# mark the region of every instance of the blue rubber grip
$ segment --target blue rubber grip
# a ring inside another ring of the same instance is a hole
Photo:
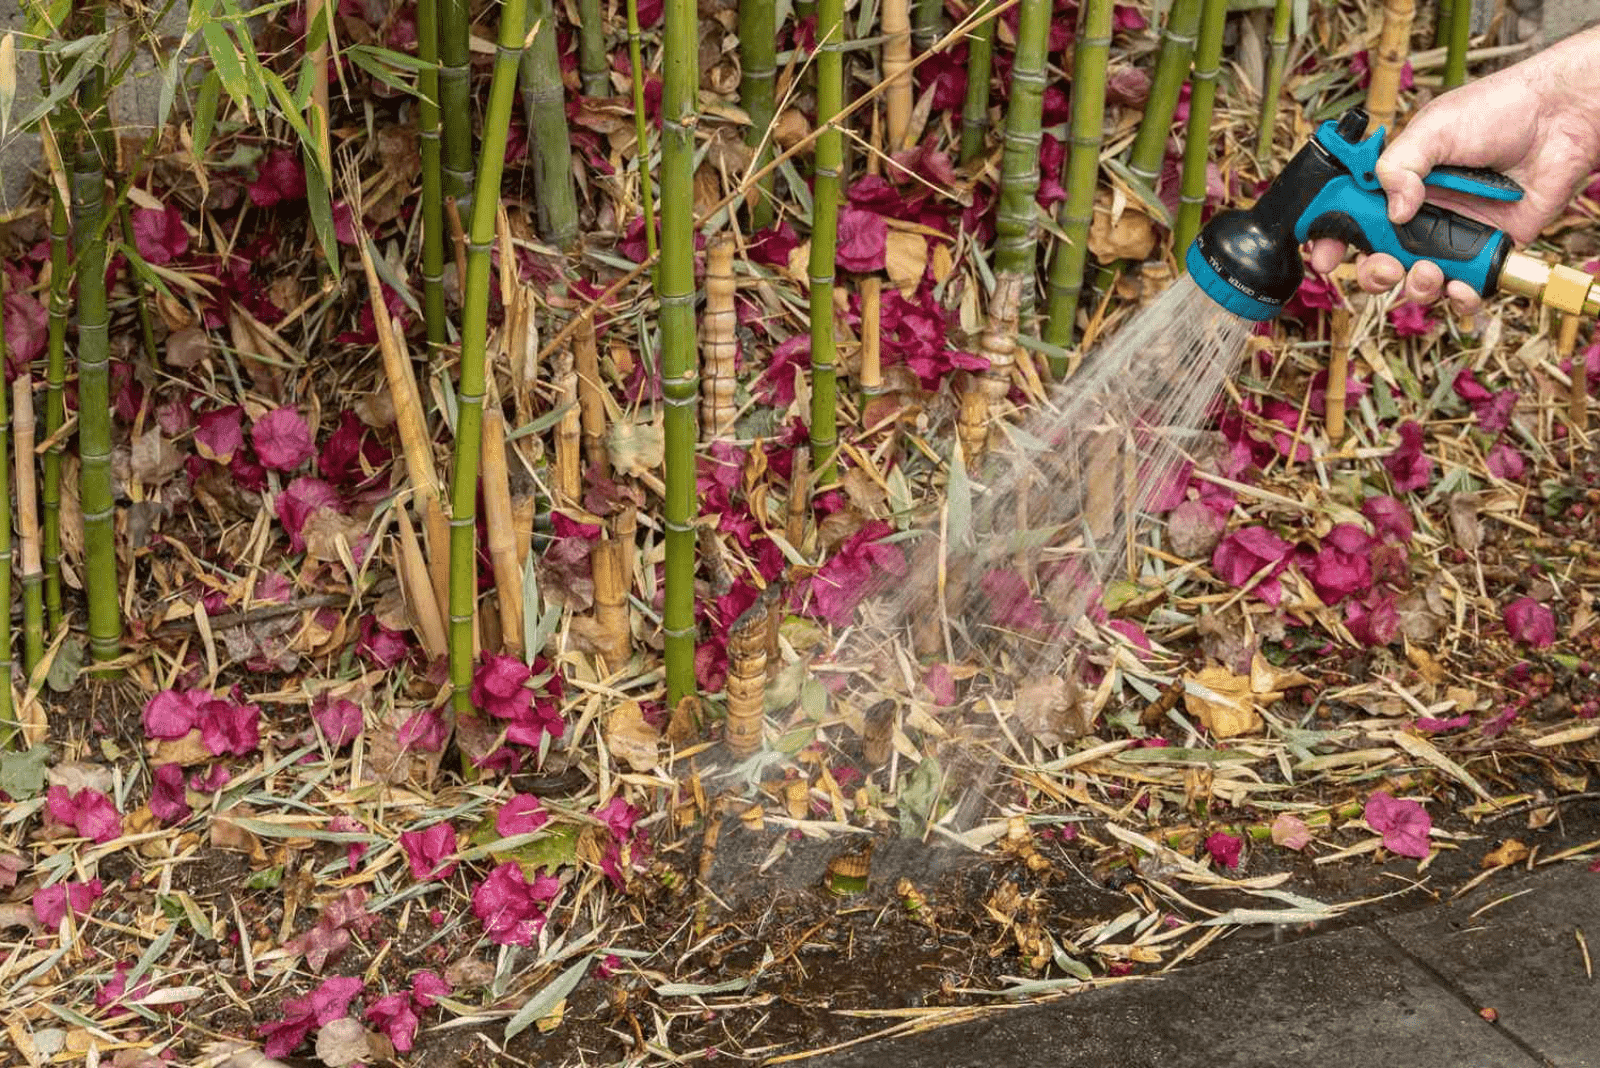
[[[1486,199],[1504,202],[1518,202],[1524,197],[1524,189],[1513,179],[1491,169],[1446,165],[1433,168],[1424,180],[1426,185],[1453,190]]]
[[[1447,279],[1464,281],[1482,296],[1491,288],[1489,275],[1499,261],[1507,237],[1502,231],[1444,208],[1426,202],[1415,218],[1398,228],[1387,219],[1387,198],[1382,192],[1363,189],[1349,176],[1337,177],[1324,186],[1295,223],[1295,237],[1299,242],[1322,237],[1336,238],[1367,253],[1380,252],[1393,256],[1408,269],[1423,258],[1437,263]]]

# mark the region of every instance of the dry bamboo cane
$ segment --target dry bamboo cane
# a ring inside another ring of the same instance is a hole
[[[809,508],[810,480],[810,458],[807,450],[795,450],[787,503],[785,538],[797,552],[803,552],[802,545],[805,533],[805,523]]]
[[[519,658],[523,657],[522,578],[521,558],[517,553],[517,536],[514,522],[506,455],[504,417],[497,408],[485,411],[482,422],[482,449],[481,476],[488,549],[494,576],[504,651]]]
[[[1342,440],[1345,431],[1348,367],[1352,323],[1350,310],[1342,305],[1332,309],[1331,324],[1331,352],[1328,370],[1325,407],[1326,430],[1330,443],[1336,445]]]
[[[885,103],[889,150],[891,154],[907,147],[904,142],[910,126],[914,102],[914,86],[908,74],[912,50],[909,0],[883,0],[881,15],[883,80],[889,84],[885,92]]]
[[[883,393],[881,361],[881,311],[882,279],[875,275],[862,278],[860,285],[861,324],[859,381],[864,424],[866,406]]]
[[[628,584],[623,565],[623,543],[612,534],[593,545],[591,553],[592,576],[594,585],[594,642],[607,674],[616,674],[625,668],[631,654],[631,626],[628,599]]]
[[[737,315],[735,304],[736,285],[733,273],[734,242],[731,234],[724,232],[712,239],[707,248],[704,285],[705,301],[700,339],[702,353],[701,406],[702,437],[716,439],[733,434],[738,409],[736,402],[738,344],[736,335]]]
[[[613,536],[620,544],[620,559],[624,592],[632,591],[636,561],[637,509],[636,505],[628,504],[613,519],[612,530]]]
[[[1584,354],[1575,354],[1576,339],[1581,319],[1576,315],[1562,315],[1557,347],[1557,361],[1571,357],[1571,369],[1568,401],[1569,435],[1569,454],[1575,457],[1579,444],[1579,438],[1587,431],[1587,363]]]
[[[972,385],[961,396],[957,427],[958,439],[962,448],[964,464],[968,470],[975,470],[987,448],[989,433],[989,398],[981,387]]]
[[[534,495],[530,494],[513,499],[513,525],[516,539],[515,546],[518,561],[525,563],[528,559],[532,545],[532,538],[537,515],[538,501]]]
[[[594,324],[591,318],[578,332],[574,340],[575,369],[577,376],[577,395],[580,409],[584,457],[602,478],[609,476],[609,457],[606,440],[606,412]]]
[[[34,447],[36,426],[31,375],[24,371],[14,380],[12,418],[15,467],[16,514],[20,553],[20,577],[23,590],[24,619],[23,624],[25,677],[31,678],[44,652],[43,571],[36,485]]]
[[[579,404],[578,376],[575,370],[573,353],[567,351],[554,362],[555,380],[557,384],[561,404],[567,407],[557,427],[555,446],[556,468],[556,492],[565,504],[578,504],[582,495],[581,461],[582,457],[582,420]]]
[[[730,628],[727,644],[728,670],[726,685],[727,711],[725,742],[735,757],[746,758],[761,748],[764,734],[764,705],[767,680],[767,645],[766,636],[769,612],[767,605],[758,603],[738,618]]]
[[[1385,0],[1384,19],[1375,56],[1371,65],[1372,71],[1366,105],[1370,117],[1368,134],[1382,127],[1393,133],[1398,104],[1398,96],[1403,67],[1408,58],[1411,27],[1415,10],[1415,0]]]

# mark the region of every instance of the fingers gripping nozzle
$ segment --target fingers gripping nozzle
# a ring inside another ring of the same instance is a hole
[[[1299,247],[1311,238],[1334,238],[1367,253],[1384,252],[1398,259],[1406,268],[1424,258],[1438,263],[1447,278],[1464,281],[1480,294],[1492,293],[1511,244],[1504,232],[1447,209],[1428,203],[1407,223],[1396,226],[1387,219],[1387,198],[1375,175],[1386,132],[1382,128],[1363,139],[1368,120],[1365,109],[1353,108],[1338,119],[1323,123],[1250,209],[1219,212],[1201,231],[1185,255],[1186,269],[1206,293],[1234,314],[1262,322],[1278,316],[1305,276]],[[1467,168],[1437,168],[1424,181],[1429,185],[1500,201],[1521,199],[1522,190],[1513,180],[1493,172]]]

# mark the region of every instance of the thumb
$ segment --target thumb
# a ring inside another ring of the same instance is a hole
[[[1388,214],[1391,222],[1398,225],[1409,221],[1421,207],[1425,198],[1424,177],[1442,161],[1443,139],[1436,134],[1431,136],[1413,123],[1387,147],[1377,162],[1375,172],[1380,185],[1388,195]]]

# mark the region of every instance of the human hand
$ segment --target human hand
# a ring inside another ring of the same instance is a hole
[[[1388,196],[1388,216],[1396,226],[1412,219],[1426,199],[1502,229],[1521,244],[1533,240],[1544,226],[1557,217],[1600,158],[1600,48],[1600,31],[1591,30],[1573,37],[1521,63],[1442,95],[1421,109],[1385,149],[1375,167],[1376,176]],[[1444,292],[1457,314],[1469,314],[1478,309],[1482,299],[1465,282],[1446,282],[1438,264],[1419,260],[1408,273],[1394,256],[1375,254],[1361,258],[1357,266],[1357,281],[1366,292],[1384,292],[1404,282],[1407,299],[1430,304]],[[1518,202],[1497,202],[1423,185],[1423,179],[1433,168],[1446,164],[1487,168],[1507,174],[1522,186],[1526,195]],[[1310,265],[1326,274],[1344,260],[1345,244],[1324,238],[1312,243]]]

